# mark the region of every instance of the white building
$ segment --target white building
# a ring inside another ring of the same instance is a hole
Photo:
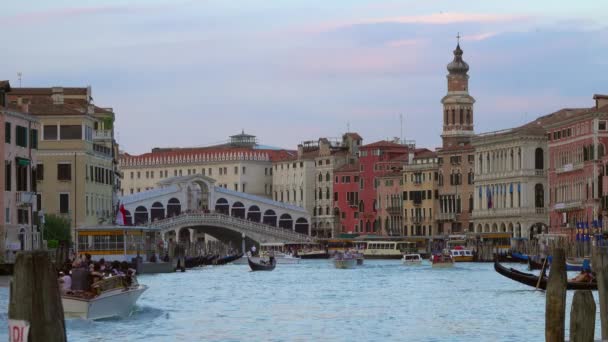
[[[294,157],[296,152],[257,145],[255,136],[243,133],[231,136],[229,142],[225,144],[198,148],[155,148],[149,153],[137,155],[122,154],[120,158],[120,168],[123,173],[123,178],[121,186],[121,195],[125,196],[155,188],[160,180],[172,177],[195,175],[199,174],[214,179],[217,186],[236,191],[262,196],[270,197],[272,193],[272,161]]]
[[[546,170],[548,165],[547,156],[547,140],[545,131],[536,121],[517,128],[481,134],[474,137],[472,142],[475,149],[475,183],[473,218],[475,233],[508,232],[512,233],[514,238],[524,238],[529,237],[531,227],[540,224],[545,226],[548,222],[547,207],[548,203],[545,193],[547,186]]]

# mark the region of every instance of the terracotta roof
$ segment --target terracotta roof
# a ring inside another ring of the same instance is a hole
[[[27,107],[28,108],[27,112],[34,115],[82,115],[86,113],[86,108],[81,106],[74,105],[68,104],[28,104]],[[24,106],[15,105],[9,104],[9,108],[20,111],[23,110]]]
[[[602,94],[594,94],[593,98],[594,100],[601,99],[608,99],[608,95]]]
[[[436,156],[437,158],[437,153],[433,151],[426,149],[420,149],[422,150],[416,152],[415,155],[414,159],[435,158]]]
[[[7,89],[9,91],[11,90],[10,83],[8,80],[0,80],[0,89]]]
[[[30,88],[12,88],[11,93],[15,95],[53,95],[53,87],[32,87]],[[62,89],[64,95],[87,95],[88,88],[84,87],[57,87]]]
[[[360,171],[360,167],[358,162],[351,164],[346,164],[335,170],[335,172],[356,172]]]
[[[344,135],[352,138],[356,140],[363,140],[363,139],[358,133],[354,132],[347,132],[349,133],[345,133]]]
[[[389,141],[383,140],[376,142],[361,146],[362,150],[364,148],[386,147],[391,148],[401,148],[406,149],[409,147]]]
[[[112,108],[104,108],[96,106],[94,106],[94,112],[98,114],[113,114],[113,112]]]

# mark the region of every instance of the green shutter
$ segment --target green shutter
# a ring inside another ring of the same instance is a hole
[[[31,132],[31,138],[30,136],[31,142],[31,146],[33,149],[37,149],[38,145],[38,132],[36,129],[32,129]]]

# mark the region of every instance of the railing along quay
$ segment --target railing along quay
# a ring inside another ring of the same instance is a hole
[[[195,225],[206,224],[231,224],[237,228],[263,234],[269,235],[286,241],[299,242],[314,242],[315,239],[307,235],[299,233],[293,231],[239,218],[218,213],[184,213],[177,216],[153,222],[150,226],[163,230],[167,229],[171,229],[178,225],[189,224]]]

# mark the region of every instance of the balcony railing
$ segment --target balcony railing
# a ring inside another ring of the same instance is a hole
[[[583,204],[583,202],[581,201],[570,201],[566,202],[555,203],[554,208],[556,210],[565,210],[577,208],[582,208]]]
[[[33,205],[36,199],[36,193],[34,192],[22,191],[17,191],[16,194],[16,203],[18,206],[25,205]]]
[[[402,210],[404,210],[400,207],[387,207],[386,210],[389,214],[394,215],[398,215],[402,214]]]
[[[521,177],[534,177],[532,176],[544,177],[546,172],[543,170],[527,169],[522,170],[498,171],[493,171],[487,172],[480,174],[476,173],[474,177],[476,182],[482,181],[504,179],[508,178]]]
[[[108,140],[112,139],[112,131],[110,130],[95,130],[93,134],[93,139],[96,140]]]
[[[454,221],[456,218],[456,213],[438,213],[437,215],[437,219],[440,221]]]
[[[555,171],[557,174],[569,172],[579,170],[583,168],[585,164],[581,163],[577,163],[575,164],[566,164],[561,167],[555,169]]]
[[[490,209],[477,209],[473,210],[472,217],[475,218],[500,217],[519,217],[525,215],[545,214],[545,208],[492,208]]]

